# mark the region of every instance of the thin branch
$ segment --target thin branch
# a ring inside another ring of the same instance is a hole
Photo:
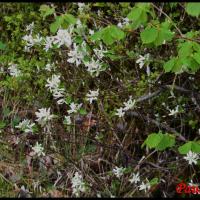
[[[129,116],[133,116],[138,118],[142,118],[146,120],[146,121],[150,121],[150,123],[151,123],[157,126],[157,127],[165,129],[167,131],[172,133],[177,136],[180,141],[185,141],[183,142],[187,141],[186,138],[179,133],[173,128],[172,128],[166,124],[164,123],[159,123],[159,122],[155,120],[145,116],[137,113],[138,112],[132,111],[128,111],[127,114]]]

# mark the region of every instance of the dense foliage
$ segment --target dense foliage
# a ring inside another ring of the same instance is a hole
[[[42,3],[0,3],[0,110],[0,196],[14,197],[18,196],[45,197],[150,197],[155,196],[170,197],[179,196],[176,192],[176,185],[182,181],[192,185],[199,182],[200,127],[199,123],[200,105],[199,79],[200,57],[200,38],[199,27],[200,3]]]

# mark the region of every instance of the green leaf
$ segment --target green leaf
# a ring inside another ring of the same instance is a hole
[[[65,99],[66,104],[69,105],[72,101],[72,97],[68,95]]]
[[[143,44],[147,44],[151,43],[155,41],[158,35],[158,32],[156,28],[151,28],[147,27],[143,32],[142,31],[140,35],[143,43]]]
[[[41,5],[39,11],[40,9],[41,15],[43,18],[44,19],[48,16],[53,14],[55,11],[55,9],[53,8],[48,7],[50,6],[43,4],[45,5]]]
[[[150,148],[155,148],[159,143],[161,139],[161,136],[160,135],[156,133],[153,133],[149,135],[142,145],[142,148],[145,144]]]
[[[71,25],[75,24],[77,20],[76,19],[73,15],[69,14],[64,14],[60,16],[57,16],[55,21],[54,22],[50,24],[50,31],[53,33],[55,33],[60,27],[65,26],[66,26],[66,28],[70,25]]]
[[[165,42],[170,41],[171,41],[174,35],[174,33],[173,33],[168,29],[164,28],[160,28],[158,32],[158,37],[157,37],[155,42],[154,42],[156,46],[162,45],[164,42],[165,40]]]
[[[102,34],[102,30],[95,32],[91,37],[90,35],[90,39],[96,41],[97,40],[101,40]]]
[[[148,11],[149,13],[150,8],[150,4],[148,3],[136,3],[136,4],[131,11],[127,16],[128,19],[134,22],[133,23],[134,28],[138,28],[141,24],[142,25],[146,24],[148,16],[147,15]]]
[[[133,20],[137,21],[140,17],[142,13],[142,10],[137,8],[138,7],[134,7],[131,11],[127,16],[127,17],[129,20]]]
[[[186,57],[191,55],[193,51],[192,46],[193,46],[192,42],[185,42],[178,45],[179,50],[178,53],[179,57]]]
[[[182,154],[186,154],[190,151],[197,153],[200,153],[200,143],[198,142],[192,141],[190,141],[186,143],[178,148],[179,153]]]
[[[162,151],[169,147],[170,147],[174,146],[175,142],[175,137],[171,135],[167,134],[157,133],[153,133],[149,135],[142,145],[142,148],[145,144],[146,145],[150,148],[155,148],[157,150]]]
[[[171,135],[167,134],[162,134],[162,135],[161,139],[159,143],[156,147],[156,149],[162,151],[169,147],[170,147],[174,146],[175,142],[175,137]]]
[[[158,184],[159,180],[158,178],[153,178],[150,182],[151,187],[152,186]]]
[[[91,36],[91,39],[95,41],[98,40],[102,39],[105,44],[110,45],[114,43],[115,41],[123,39],[125,36],[125,34],[121,29],[114,25],[110,25],[112,26],[108,26],[102,29],[95,33]]]
[[[163,23],[159,24],[155,20],[151,22],[154,22],[156,25],[156,27],[146,27],[144,31],[140,34],[143,44],[147,44],[152,43],[157,46],[162,45],[164,42],[171,41],[174,35],[174,34],[170,29],[170,23],[167,21]]]
[[[63,20],[62,16],[60,16],[56,17],[56,18],[55,22],[54,22],[50,24],[50,30],[52,33],[56,33],[57,31],[60,27],[63,21]]]
[[[197,17],[200,15],[200,3],[187,3],[185,8],[187,13],[192,16]]]
[[[175,64],[176,60],[176,59],[174,56],[173,58],[166,62],[164,65],[165,72],[169,72],[172,71],[173,68]]]
[[[82,115],[86,115],[87,113],[87,111],[83,108],[82,107],[79,111],[80,114]]]
[[[200,52],[196,53],[193,55],[193,57],[198,64],[200,64]]]
[[[68,26],[71,25],[75,24],[77,20],[72,14],[65,14],[61,17],[65,20],[63,21],[66,22]]]

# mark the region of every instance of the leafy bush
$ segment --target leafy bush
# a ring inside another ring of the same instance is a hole
[[[141,197],[173,197],[178,196],[175,189],[177,184],[183,180],[187,182],[198,182],[199,168],[199,138],[200,128],[198,123],[200,108],[198,103],[200,98],[199,87],[200,50],[199,27],[200,3],[98,3],[2,3],[0,9],[1,22],[0,53],[0,77],[1,95],[0,134],[1,138],[0,173],[1,196],[22,197]]]

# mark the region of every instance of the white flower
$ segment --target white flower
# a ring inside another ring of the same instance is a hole
[[[65,103],[65,99],[63,98],[58,100],[57,99],[57,104],[59,104],[60,105]]]
[[[39,121],[37,122],[43,126],[46,122],[51,120],[54,116],[55,115],[51,115],[50,112],[50,108],[46,109],[48,108],[42,108],[38,110],[40,111],[35,113],[37,117],[36,121]]]
[[[139,184],[139,190],[145,190],[145,194],[147,191],[148,190],[152,187],[151,186],[148,179],[146,179],[146,183],[142,182],[140,186]]]
[[[45,70],[50,71],[53,69],[54,65],[54,63],[50,64],[48,63],[47,65],[46,63]]]
[[[72,43],[72,39],[70,34],[66,28],[66,30],[62,29],[59,29],[56,36],[54,38],[54,44],[57,44],[58,46],[59,47],[63,45],[67,45],[65,46],[70,47]]]
[[[64,97],[64,88],[55,88],[53,91],[53,97],[56,99]]]
[[[89,29],[89,34],[92,35],[94,34],[94,30]]]
[[[52,93],[54,89],[59,87],[60,81],[60,75],[52,75],[52,77],[50,80],[48,77],[47,82],[48,83],[44,86],[48,87],[48,88]]]
[[[99,17],[101,16],[102,12],[101,10],[98,10],[97,13]]]
[[[26,52],[30,52],[30,47],[26,46],[24,48],[25,53]]]
[[[82,52],[79,51],[78,46],[77,47],[75,43],[73,44],[74,50],[70,50],[70,52],[68,54],[69,57],[72,57],[67,60],[69,63],[76,63],[76,66],[79,66],[81,63],[82,58],[83,60],[83,56]]]
[[[71,117],[69,116],[65,116],[64,121],[65,124],[69,125],[73,122],[71,122]]]
[[[37,154],[38,157],[42,156],[40,155],[44,156],[46,154],[42,151],[44,151],[44,149],[41,144],[38,144],[38,141],[33,148],[32,146],[32,149],[35,156]]]
[[[26,26],[26,31],[30,31],[32,33],[34,26],[34,22],[32,22],[32,23]]]
[[[44,50],[47,51],[51,48],[53,47],[54,37],[48,37],[48,35],[45,39],[45,43],[44,46],[45,44]]]
[[[18,67],[17,64],[14,64],[10,63],[8,68],[9,70],[10,75],[16,77],[17,77],[21,75],[21,71],[16,67]]]
[[[183,158],[189,162],[189,165],[192,165],[192,163],[197,164],[197,161],[199,158],[198,154],[195,153],[191,151],[190,151],[186,154],[188,155]]]
[[[133,108],[135,105],[136,101],[134,100],[132,100],[132,96],[130,96],[128,101],[123,103],[125,107],[124,108],[125,112],[126,111]]]
[[[147,62],[149,60],[149,56],[151,55],[147,54],[143,56],[141,55],[139,55],[139,59],[136,60],[136,63],[139,63],[140,70],[144,65],[146,60]]]
[[[64,97],[63,99],[64,95],[64,88],[55,88],[53,91],[53,95],[54,99],[57,99],[57,103],[60,104],[64,104],[65,102]],[[62,98],[60,99],[58,101],[58,98]]]
[[[91,104],[93,100],[97,100],[97,98],[99,94],[99,89],[98,89],[95,91],[89,90],[89,93],[86,94],[87,99],[86,97],[87,101],[91,102],[89,103]]]
[[[132,183],[138,184],[137,183],[138,181],[139,183],[140,179],[139,173],[135,174],[134,172],[132,175],[132,178],[128,180]]]
[[[37,37],[33,39],[35,45],[36,44],[40,44],[42,42],[43,38],[39,36],[41,35],[37,34],[36,36]]]
[[[104,57],[104,53],[107,53],[107,50],[103,50],[103,47],[101,43],[100,45],[100,49],[93,49],[93,50],[98,58],[101,59]]]
[[[121,27],[125,26],[129,24],[129,19],[127,18],[123,18],[121,23],[120,21],[117,25],[118,27],[123,28]]]
[[[86,62],[85,65],[87,68],[87,70],[91,75],[95,75],[96,77],[101,73],[99,72],[103,71],[101,63],[100,64],[98,60],[96,61],[92,58],[92,59],[90,62]]]
[[[120,22],[116,25],[120,28],[124,27],[123,26],[121,22]]]
[[[76,27],[79,29],[81,29],[83,26],[81,21],[80,20],[79,18],[76,22]]]
[[[25,119],[16,126],[15,127],[20,129],[26,133],[30,132],[34,132],[33,131],[32,127],[36,124],[35,123],[31,123],[30,120]]]
[[[174,115],[176,116],[178,112],[179,114],[179,105],[177,105],[175,109],[170,110],[170,108],[169,111],[170,111],[169,116]]]
[[[35,43],[34,40],[33,36],[30,34],[28,35],[26,35],[21,38],[25,41],[26,41],[26,43],[27,47],[32,48],[30,47],[34,46]]]
[[[118,111],[114,114],[120,117],[123,117],[125,113],[123,108],[122,107],[116,110]]]
[[[78,3],[78,9],[80,13],[83,12],[84,8],[86,7],[85,3]]]
[[[116,167],[112,170],[116,177],[120,178],[124,173],[124,172],[126,168],[120,167]]]
[[[81,52],[83,56],[83,57],[89,54],[88,53],[86,46],[86,42],[84,40],[81,45]]]
[[[149,65],[147,65],[146,70],[147,75],[150,76],[151,71]]]
[[[85,182],[83,180],[82,174],[81,176],[77,171],[71,181],[72,185],[72,193],[76,195],[74,196],[78,197],[80,194],[80,192],[86,192],[86,188],[87,190]]]
[[[82,102],[81,104],[77,104],[73,102],[68,106],[70,106],[70,110],[67,111],[69,114],[78,112],[78,111],[82,105]]]
[[[23,184],[20,189],[25,193],[29,193],[29,189],[27,187],[27,190]]]
[[[65,89],[63,88],[59,88],[60,80],[60,75],[52,75],[52,78],[51,79],[47,79],[47,83],[48,82],[45,86],[49,88],[48,89],[52,92],[54,99],[56,99],[58,104],[62,104],[66,102],[65,101],[63,97],[64,97],[64,93]],[[62,99],[59,99],[60,98]]]

